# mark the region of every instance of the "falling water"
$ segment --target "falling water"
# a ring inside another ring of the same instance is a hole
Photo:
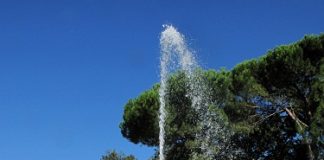
[[[161,50],[160,74],[161,82],[159,92],[160,98],[159,123],[160,130],[159,139],[160,142],[159,151],[160,160],[165,160],[164,154],[165,136],[165,120],[166,116],[165,105],[165,97],[166,93],[167,81],[169,74],[177,67],[175,59],[179,59],[180,66],[182,70],[187,74],[185,75],[191,75],[192,71],[197,68],[197,64],[193,55],[187,47],[184,40],[184,36],[179,33],[173,26],[169,25],[164,25],[165,29],[161,34],[160,42]]]
[[[165,29],[161,34],[160,42],[161,50],[161,71],[160,75],[161,79],[161,84],[159,92],[160,98],[160,115],[159,119],[160,133],[159,138],[160,142],[160,146],[159,150],[160,154],[160,160],[164,160],[165,131],[165,120],[166,116],[165,105],[165,99],[167,83],[167,79],[169,78],[170,73],[178,68],[180,68],[186,75],[188,77],[192,76],[193,71],[198,68],[195,58],[185,43],[184,36],[177,31],[173,26],[169,25],[164,25]],[[193,96],[193,104],[196,104],[200,102],[201,97]],[[190,88],[193,88],[192,84]]]
[[[191,100],[191,105],[196,111],[199,117],[198,121],[200,128],[200,133],[197,133],[196,137],[200,150],[203,154],[205,159],[211,159],[213,151],[217,150],[220,151],[223,143],[228,135],[223,130],[224,127],[219,123],[219,116],[215,113],[211,113],[208,108],[211,104],[211,101],[208,88],[204,82],[202,76],[203,73],[199,70],[199,66],[194,55],[192,53],[186,44],[184,36],[180,33],[171,25],[164,25],[165,30],[161,33],[160,42],[161,49],[160,70],[161,68],[160,75],[161,80],[160,84],[159,95],[160,106],[159,113],[159,125],[160,129],[159,138],[159,152],[160,160],[164,160],[165,158],[164,152],[165,142],[165,121],[167,114],[165,107],[166,107],[166,101],[165,99],[167,91],[167,81],[172,73],[177,70],[184,72],[188,80],[189,91],[188,95]]]

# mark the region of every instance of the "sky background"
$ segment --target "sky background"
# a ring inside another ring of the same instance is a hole
[[[244,60],[259,57],[275,46],[292,43],[300,39],[306,34],[318,34],[324,31],[324,0],[275,0],[271,1],[261,0],[237,1],[229,0],[224,1],[156,0],[77,0],[33,1],[0,0],[0,160],[98,160],[107,150],[112,149],[134,155],[140,160],[145,160],[153,154],[153,148],[133,144],[121,136],[119,125],[122,119],[123,107],[128,100],[137,96],[159,81],[159,37],[163,24],[172,24],[185,35],[190,46],[196,53],[202,66],[207,69],[219,69],[223,67],[229,69]]]

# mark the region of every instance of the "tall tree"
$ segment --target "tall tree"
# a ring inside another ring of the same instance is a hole
[[[136,158],[132,155],[127,156],[121,153],[117,153],[116,151],[108,151],[106,155],[102,156],[101,160],[136,160]]]
[[[299,42],[286,46],[280,46],[270,51],[263,57],[241,63],[230,71],[222,70],[217,72],[212,70],[206,71],[202,76],[211,91],[209,95],[213,102],[211,111],[223,113],[222,120],[229,123],[228,127],[231,132],[231,145],[243,154],[233,157],[222,157],[222,159],[306,159],[311,160],[324,158],[324,152],[323,148],[324,138],[323,133],[324,125],[324,35],[318,36],[307,36]],[[190,107],[191,102],[187,95],[188,90],[186,76],[182,73],[177,73],[168,80],[167,109],[169,114],[167,119],[166,154],[168,159],[191,159],[193,152],[197,151],[196,141],[197,125],[197,113]],[[129,101],[126,105],[123,120],[120,126],[124,137],[135,143],[140,143],[150,146],[158,146],[158,84],[151,89],[145,92],[138,97]]]

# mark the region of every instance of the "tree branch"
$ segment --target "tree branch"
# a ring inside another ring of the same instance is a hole
[[[282,109],[280,110],[279,110],[275,112],[274,112],[262,119],[256,122],[255,125],[261,123],[265,120],[276,114],[281,112],[285,110]]]
[[[284,109],[287,113],[298,125],[302,130],[303,128],[303,126],[308,127],[308,125],[303,122],[297,117],[295,113],[287,108],[284,108]]]

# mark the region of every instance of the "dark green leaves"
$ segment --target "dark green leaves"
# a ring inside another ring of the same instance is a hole
[[[270,51],[264,56],[258,59],[243,62],[235,67],[231,71],[221,70],[217,72],[212,70],[205,71],[202,78],[208,86],[209,97],[212,101],[210,111],[218,114],[229,129],[234,133],[231,139],[231,147],[240,148],[243,153],[231,159],[310,159],[315,156],[319,159],[324,157],[323,143],[324,119],[324,35],[318,36],[307,36],[297,43],[278,47]],[[189,89],[186,77],[183,73],[179,72],[169,78],[166,105],[168,113],[166,129],[167,159],[191,159],[193,151],[197,151],[196,136],[198,127],[197,114],[191,106],[191,102],[188,96]],[[159,107],[158,96],[158,85],[141,94],[138,98],[130,100],[126,105],[123,120],[120,126],[123,136],[135,143],[140,143],[150,146],[158,146],[158,111]]]

